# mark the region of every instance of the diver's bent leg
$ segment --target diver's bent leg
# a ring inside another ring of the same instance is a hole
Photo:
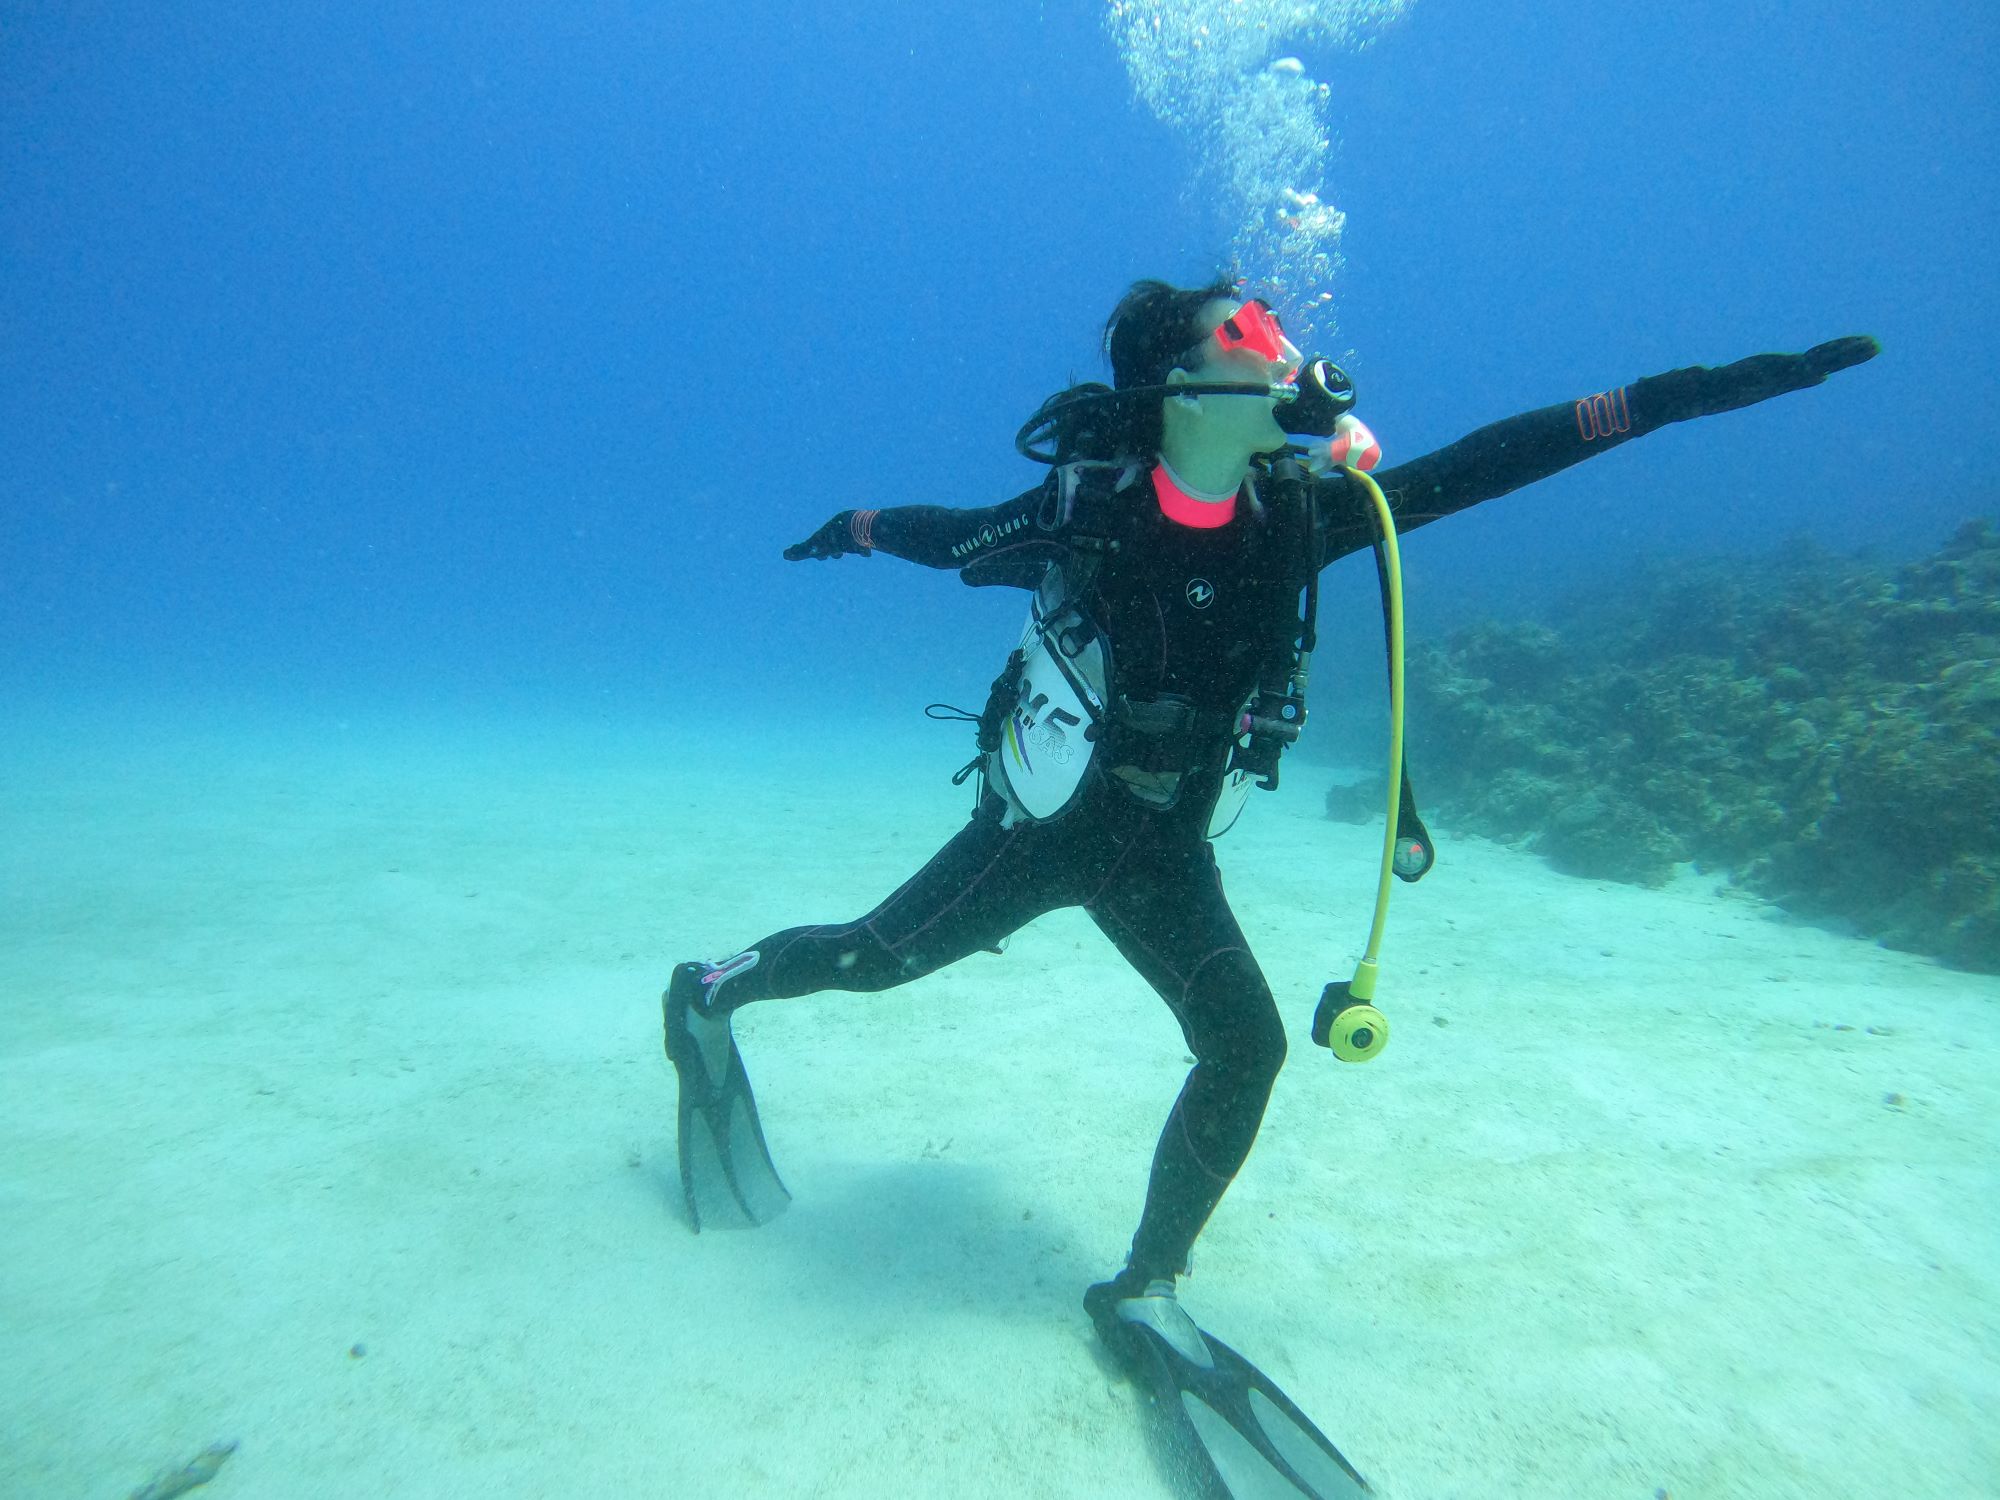
[[[1274,1000],[1249,954],[1240,950],[1216,957],[1196,980],[1196,993],[1209,981],[1226,1000],[1213,1007],[1234,1020],[1225,1030],[1183,1024],[1197,1058],[1163,1130],[1153,1162],[1144,1212],[1132,1245],[1131,1264],[1155,1274],[1183,1274],[1194,1241],[1249,1153],[1287,1050],[1283,1028]]]
[[[1194,848],[1163,848],[1090,908],[1093,918],[1172,1008],[1196,1061],[1158,1140],[1142,1220],[1132,1245],[1130,1267],[1139,1279],[1170,1278],[1184,1272],[1191,1247],[1250,1150],[1287,1049],[1283,1025],[1267,983],[1225,902],[1206,843]]]

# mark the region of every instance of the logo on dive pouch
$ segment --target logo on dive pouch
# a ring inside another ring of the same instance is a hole
[[[1195,609],[1205,609],[1213,602],[1216,592],[1214,586],[1203,578],[1194,578],[1189,581],[1186,587],[1187,602]]]
[[[1057,764],[1067,764],[1075,751],[1065,730],[1079,728],[1082,722],[1078,716],[1058,706],[1051,707],[1049,693],[1037,692],[1033,684],[1023,678],[1020,698],[1013,715],[1015,729],[1014,746],[1016,757],[1024,768],[1032,770],[1027,753],[1030,747],[1041,751]]]

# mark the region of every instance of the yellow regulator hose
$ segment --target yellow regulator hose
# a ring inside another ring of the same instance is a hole
[[[1385,928],[1395,859],[1404,745],[1404,703],[1405,669],[1403,598],[1398,539],[1390,506],[1378,483],[1368,474],[1349,465],[1345,472],[1364,489],[1374,506],[1382,542],[1390,672],[1390,741],[1387,784],[1387,819],[1373,918],[1364,953],[1349,984],[1330,983],[1324,988],[1314,1020],[1313,1038],[1343,1061],[1371,1061],[1386,1045],[1389,1027],[1386,1017],[1372,1005],[1379,976],[1379,952]]]

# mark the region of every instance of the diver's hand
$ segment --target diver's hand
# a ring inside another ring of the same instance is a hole
[[[783,554],[786,560],[827,560],[851,553],[869,555],[871,549],[860,544],[855,537],[853,528],[854,510],[847,510],[834,515],[806,539],[785,549]]]
[[[1770,354],[1753,356],[1712,371],[1708,383],[1710,400],[1717,403],[1715,410],[1731,409],[1822,384],[1830,374],[1870,359],[1879,352],[1879,344],[1870,336],[1850,336],[1820,344],[1802,354]]]
[[[1872,359],[1880,352],[1880,344],[1872,336],[1852,335],[1822,343],[1801,356],[1808,370],[1815,372],[1813,383],[1818,383],[1831,374]]]
[[[1718,368],[1695,366],[1639,381],[1632,391],[1633,408],[1655,414],[1649,426],[1731,411],[1823,383],[1829,375],[1875,357],[1881,347],[1873,337],[1857,335],[1829,341],[1800,354],[1758,354]]]

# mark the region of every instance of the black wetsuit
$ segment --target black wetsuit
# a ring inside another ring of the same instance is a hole
[[[1287,1043],[1274,999],[1226,900],[1205,828],[1236,711],[1256,687],[1271,630],[1295,629],[1303,562],[1297,532],[1257,500],[1255,476],[1231,523],[1206,531],[1167,520],[1146,483],[1128,484],[1117,555],[1094,573],[1085,606],[1108,640],[1122,689],[1190,700],[1215,732],[1197,743],[1177,800],[1168,808],[1147,805],[1114,775],[1099,776],[1073,808],[1049,822],[1003,824],[1006,802],[990,790],[968,824],[913,877],[864,916],[837,924],[786,929],[760,941],[756,964],[717,987],[720,1007],[828,990],[875,991],[901,984],[997,943],[1036,916],[1058,907],[1081,906],[1173,1010],[1195,1060],[1160,1139],[1130,1264],[1146,1274],[1174,1274],[1250,1148]],[[1525,485],[1668,423],[1728,410],[1809,385],[1873,352],[1872,341],[1840,341],[1803,355],[1760,355],[1720,369],[1688,368],[1502,421],[1377,476],[1402,533]],[[811,555],[876,548],[929,567],[959,569],[969,583],[1034,586],[1046,566],[1067,556],[1074,519],[1060,514],[1054,479],[1004,504],[983,509],[907,506],[834,518],[851,541]],[[1374,544],[1376,526],[1360,485],[1338,474],[1312,482],[1321,566]]]

